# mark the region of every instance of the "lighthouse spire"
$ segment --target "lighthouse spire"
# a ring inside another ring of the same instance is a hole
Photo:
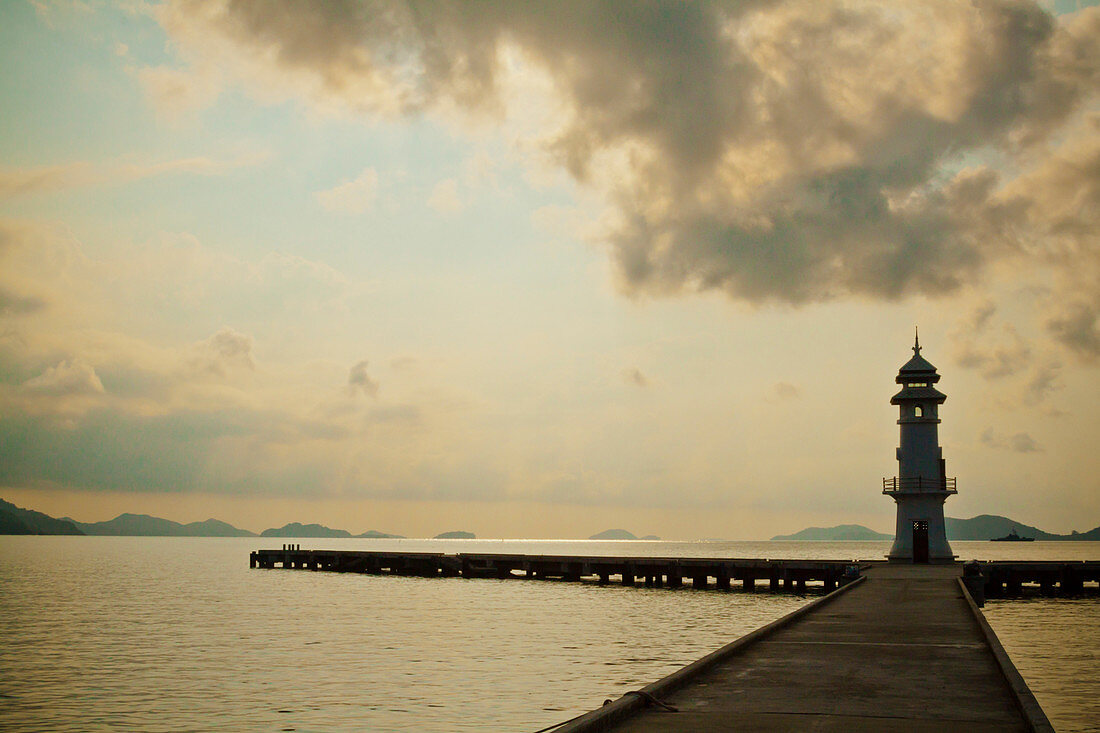
[[[919,328],[915,325],[915,341],[913,349],[915,355],[919,356],[921,349],[919,342]]]

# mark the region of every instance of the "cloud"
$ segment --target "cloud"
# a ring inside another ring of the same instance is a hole
[[[103,394],[105,390],[94,368],[89,364],[79,359],[61,361],[55,366],[49,367],[40,375],[24,382],[24,388],[36,392],[53,395]]]
[[[1024,390],[1023,402],[1027,405],[1035,405],[1044,402],[1050,395],[1061,387],[1058,378],[1062,365],[1059,361],[1049,361],[1033,368],[1028,374]]]
[[[355,179],[347,181],[327,190],[316,192],[314,196],[320,205],[327,210],[353,214],[361,214],[365,213],[373,208],[378,196],[378,175],[374,168],[366,168]]]
[[[782,402],[800,398],[801,394],[800,388],[796,385],[786,382],[781,381],[774,384],[769,390],[765,399],[769,402]]]
[[[428,206],[442,214],[453,214],[462,210],[463,203],[458,193],[458,185],[456,179],[446,179],[436,184],[427,202]]]
[[[1044,452],[1044,448],[1033,439],[1028,433],[1020,432],[1010,436],[1005,436],[996,432],[991,428],[986,428],[981,434],[980,439],[983,445],[996,450],[1007,450],[1018,453],[1025,453]]]
[[[208,67],[202,72],[161,66],[136,68],[133,71],[149,98],[158,117],[163,120],[171,122],[183,119],[212,104],[220,94],[220,84],[215,72]]]
[[[647,387],[650,383],[647,377],[636,366],[622,370],[622,376],[623,380],[630,385],[643,388]]]
[[[210,337],[194,345],[191,365],[197,372],[222,378],[244,372],[252,372],[256,369],[253,354],[253,337],[238,332],[229,327],[224,327]]]
[[[19,315],[36,312],[44,308],[46,304],[42,298],[15,293],[0,285],[0,316],[11,315]]]
[[[99,163],[80,161],[57,165],[35,167],[0,168],[0,201],[40,193],[49,193],[74,188],[127,183],[164,175],[183,174],[211,176],[225,174],[236,168],[255,165],[267,158],[266,154],[246,154],[231,158],[219,159],[205,156],[197,156],[160,161],[137,160],[121,158]]]
[[[961,366],[977,370],[987,379],[997,379],[1015,374],[1030,367],[1033,361],[1031,349],[1013,326],[1004,323],[998,332],[992,334],[987,324],[995,311],[991,306],[980,306],[971,317],[962,321],[950,335],[954,349],[954,361]]]
[[[364,360],[352,366],[349,372],[347,384],[349,394],[354,395],[361,393],[366,396],[371,397],[377,397],[379,386],[377,382],[371,378],[367,372],[368,365],[368,361]]]
[[[207,32],[242,49],[262,50],[286,84],[306,76],[314,93],[380,112],[415,113],[451,105],[475,111],[499,106],[508,49],[553,78],[568,120],[548,137],[553,154],[580,180],[593,180],[604,161],[621,183],[609,191],[621,218],[608,239],[630,287],[721,289],[743,299],[802,302],[858,292],[884,297],[910,291],[941,292],[981,265],[986,254],[966,237],[936,185],[941,166],[963,150],[1008,143],[1008,137],[1033,138],[1077,109],[1092,89],[1095,14],[1085,10],[1073,28],[1061,29],[1036,5],[989,1],[964,7],[928,2],[887,9],[875,3],[691,4],[610,5],[594,3],[437,5],[427,9],[394,1],[373,5],[299,4],[277,8],[254,2],[236,2],[216,14],[210,1],[178,1],[167,11],[166,26],[188,40]]]
[[[1058,21],[1036,4],[1006,0],[969,3],[913,2],[889,6],[874,2],[616,3],[410,3],[393,0],[368,3],[266,3],[259,0],[178,0],[165,6],[159,18],[191,64],[218,64],[226,79],[270,100],[296,99],[320,109],[335,107],[377,118],[419,115],[511,125],[505,132],[532,161],[550,161],[603,199],[600,239],[615,263],[621,285],[629,294],[670,294],[715,290],[747,303],[803,304],[849,298],[884,300],[949,294],[989,277],[1052,277],[1058,301],[1072,304],[1048,316],[1053,336],[1081,355],[1093,354],[1100,297],[1100,258],[1095,241],[1100,144],[1088,111],[1096,109],[1100,68],[1100,8],[1087,8]],[[459,207],[457,188],[444,181],[431,200],[444,211]]]
[[[1077,302],[1065,305],[1061,314],[1048,320],[1048,326],[1058,340],[1079,354],[1092,358],[1100,356],[1100,310],[1097,303]]]

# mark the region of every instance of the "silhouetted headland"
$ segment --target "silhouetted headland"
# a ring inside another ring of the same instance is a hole
[[[660,540],[660,537],[653,535],[648,535],[639,537],[628,531],[623,529],[609,529],[589,537],[590,540],[641,540],[645,541]]]
[[[1100,541],[1100,526],[1085,532],[1074,531],[1068,535],[1051,533],[1006,517],[994,515],[979,515],[969,519],[945,518],[945,526],[948,539],[954,541],[985,541],[1001,538],[1014,531],[1036,540],[1047,541]],[[838,525],[829,528],[811,527],[789,535],[772,536],[771,541],[884,541],[893,539],[893,535],[877,532],[861,525]]]

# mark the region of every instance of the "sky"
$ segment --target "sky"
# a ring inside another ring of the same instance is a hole
[[[1003,515],[1059,533],[1100,526],[1100,7],[1069,2],[515,2],[14,0],[0,4],[0,497],[25,507],[91,522],[129,511],[189,522],[214,517],[256,531],[294,521],[423,537],[461,528],[483,537],[585,537],[613,526],[670,539],[761,539],[811,526],[857,523],[890,532],[895,510],[880,481],[897,473],[896,375],[920,326],[923,354],[942,374],[941,445],[959,494],[946,502],[947,516]]]

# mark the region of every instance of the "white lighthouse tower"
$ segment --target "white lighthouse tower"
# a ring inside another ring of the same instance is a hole
[[[883,493],[893,497],[898,507],[895,540],[888,556],[891,561],[920,563],[953,561],[955,557],[947,541],[944,523],[944,504],[947,497],[956,493],[955,478],[946,477],[945,464],[938,441],[938,408],[947,398],[933,386],[940,378],[935,367],[921,357],[918,333],[913,349],[914,355],[899,371],[896,382],[902,386],[900,391],[891,398],[891,404],[899,406],[900,446],[897,450],[898,476],[883,479]]]

